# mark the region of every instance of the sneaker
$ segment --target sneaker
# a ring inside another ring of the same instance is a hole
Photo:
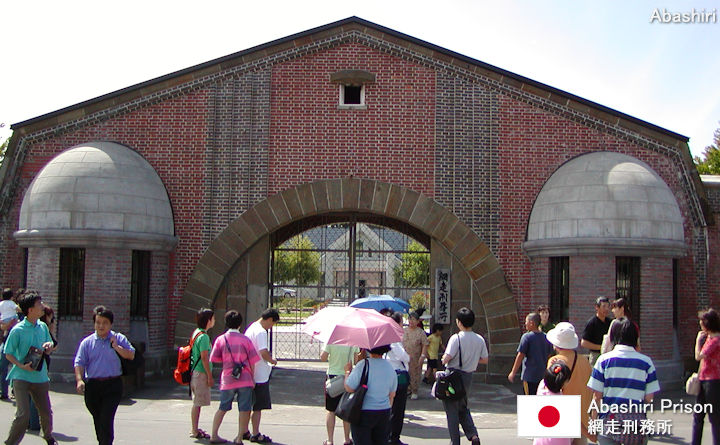
[[[418,395],[415,393],[413,393],[410,398],[412,399],[410,400],[416,400],[418,399]]]

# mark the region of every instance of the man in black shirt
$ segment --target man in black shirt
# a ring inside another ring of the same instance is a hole
[[[595,363],[600,354],[603,337],[608,331],[611,320],[606,317],[610,311],[610,305],[608,297],[598,297],[595,304],[596,310],[596,315],[589,319],[582,334],[581,346],[590,350],[589,360],[592,367]]]

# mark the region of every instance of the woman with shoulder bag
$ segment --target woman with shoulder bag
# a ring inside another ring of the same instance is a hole
[[[340,385],[344,386],[343,382],[345,365],[349,363],[355,364],[355,359],[359,353],[359,348],[355,347],[339,345],[331,345],[327,344],[321,354],[320,361],[328,361],[328,366],[326,382],[325,397],[327,440],[323,441],[323,445],[333,445],[335,422],[335,411],[342,396],[342,391],[335,396],[328,394],[327,384],[335,379],[340,380]],[[350,438],[350,423],[343,420],[344,440],[344,445],[352,445],[352,441]]]
[[[387,445],[390,431],[390,420],[391,408],[397,387],[397,379],[395,371],[390,363],[381,357],[390,350],[389,344],[368,350],[370,358],[361,362],[351,371],[352,366],[348,363],[345,367],[345,390],[351,394],[359,388],[365,366],[368,366],[367,379],[367,387],[362,406],[360,421],[351,424],[352,437],[355,445]]]
[[[700,404],[711,403],[713,408],[712,412],[708,414],[712,430],[713,442],[716,445],[720,444],[720,315],[713,309],[708,309],[700,314],[699,322],[701,329],[696,337],[695,352],[695,357],[700,363],[698,375],[700,382],[700,390],[696,402]],[[693,414],[692,445],[701,445],[705,412]]]

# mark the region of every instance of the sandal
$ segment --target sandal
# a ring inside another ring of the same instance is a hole
[[[343,445],[352,445],[354,444],[351,438],[350,440],[346,442],[345,441]]]
[[[272,443],[272,439],[268,436],[258,433],[258,434],[251,436],[249,440],[254,443]]]
[[[243,433],[241,441],[242,440],[249,440],[251,439],[251,435],[250,431],[247,431]]]
[[[192,438],[199,439],[210,439],[211,436],[208,433],[201,429],[198,429],[197,433],[196,434],[190,433],[190,437]]]

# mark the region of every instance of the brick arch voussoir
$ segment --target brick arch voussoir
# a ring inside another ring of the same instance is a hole
[[[339,179],[323,180],[303,184],[282,191],[260,202],[234,220],[214,239],[198,262],[186,286],[178,312],[175,340],[176,344],[184,344],[195,327],[194,318],[197,307],[210,307],[228,272],[250,247],[263,237],[290,223],[308,217],[329,212],[354,211],[371,213],[395,219],[411,225],[439,241],[464,267],[477,289],[486,314],[488,335],[492,344],[493,333],[518,328],[515,300],[505,281],[504,274],[494,255],[477,234],[448,210],[431,198],[401,185],[382,182],[370,179],[348,177]]]

